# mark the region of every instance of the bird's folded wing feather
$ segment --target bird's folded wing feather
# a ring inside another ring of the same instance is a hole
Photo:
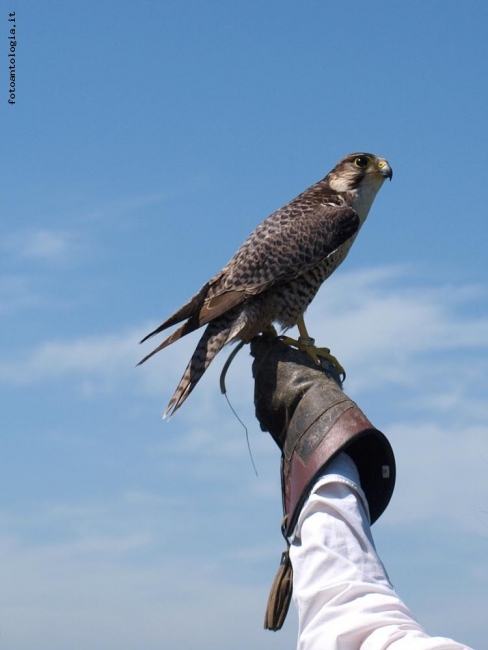
[[[202,287],[200,291],[176,312],[143,339],[141,343],[158,333],[182,321],[187,321],[140,363],[174,341],[217,318],[251,297],[260,293],[279,283],[284,283],[295,278],[311,269],[357,233],[360,223],[358,215],[352,208],[314,201],[304,206],[301,196],[271,215],[256,228],[229,262],[221,271]]]
[[[285,208],[270,216],[257,227],[225,268],[210,281],[207,295],[200,312],[199,323],[203,324],[243,302],[250,296],[259,294],[276,284],[287,282],[308,271],[319,263],[357,233],[360,224],[358,215],[352,208],[329,205],[314,206],[312,214],[295,214]]]

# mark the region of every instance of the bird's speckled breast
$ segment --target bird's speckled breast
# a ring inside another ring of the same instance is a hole
[[[312,301],[323,282],[330,276],[346,257],[356,237],[353,237],[312,269],[286,283],[277,285],[264,292],[245,305],[243,312],[245,323],[241,321],[242,328],[238,337],[248,340],[273,323],[277,323],[285,330],[295,325]]]

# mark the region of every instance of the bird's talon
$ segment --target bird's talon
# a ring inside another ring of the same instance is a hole
[[[316,348],[317,355],[323,358],[328,360],[334,366],[341,377],[342,382],[346,379],[346,371],[335,356],[331,354],[329,348]]]
[[[310,337],[304,337],[300,336],[297,340],[290,338],[286,336],[282,336],[281,339],[284,343],[297,348],[297,349],[306,353],[310,356],[316,365],[321,366],[319,357],[325,359],[333,365],[342,378],[341,381],[344,381],[346,374],[345,370],[335,356],[330,353],[330,349],[325,347],[317,348],[314,344],[314,340]],[[312,341],[311,345],[308,341]]]

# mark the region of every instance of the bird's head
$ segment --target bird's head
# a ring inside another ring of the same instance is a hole
[[[357,190],[361,193],[371,194],[375,195],[387,177],[391,180],[393,174],[392,169],[387,160],[369,153],[354,153],[347,156],[340,161],[328,175],[329,186],[336,192],[349,192]]]

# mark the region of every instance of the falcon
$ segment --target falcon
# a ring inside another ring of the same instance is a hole
[[[183,323],[155,349],[140,361],[139,366],[159,351],[202,326],[206,327],[163,417],[172,416],[188,397],[214,358],[224,345],[237,341],[248,343],[258,334],[271,331],[275,322],[285,331],[296,325],[300,334],[298,341],[283,339],[309,353],[317,361],[318,356],[329,357],[342,372],[343,369],[327,348],[316,348],[306,329],[303,316],[322,284],[344,260],[367,216],[376,195],[386,178],[392,179],[392,170],[387,160],[368,153],[354,153],[343,158],[325,178],[313,185],[258,225],[225,267],[205,284],[188,302],[144,338],[141,342],[178,323]]]

